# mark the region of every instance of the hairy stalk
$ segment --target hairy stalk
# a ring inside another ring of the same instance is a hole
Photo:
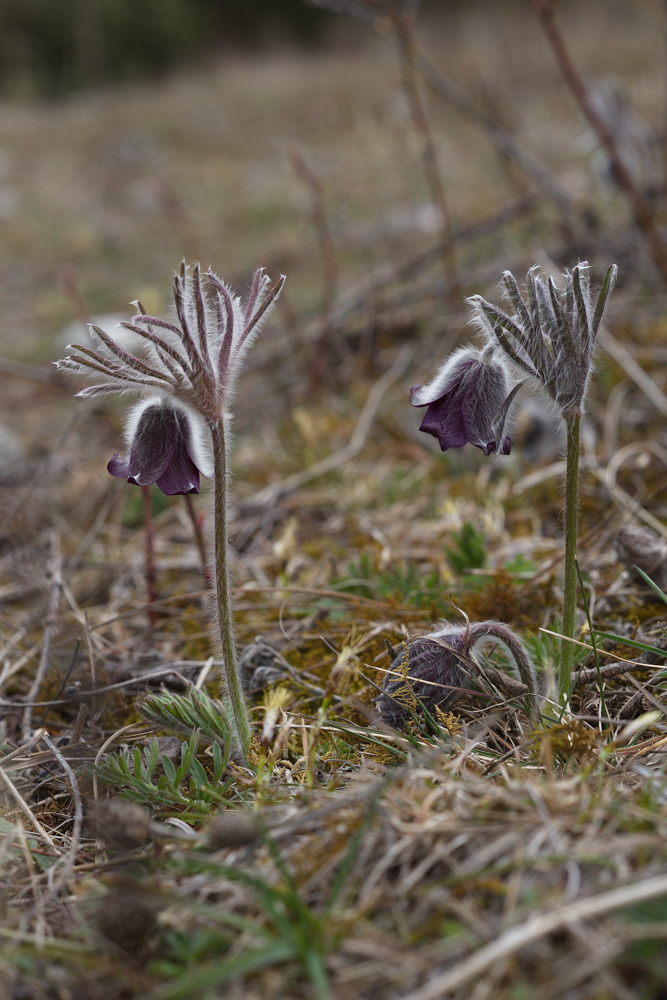
[[[581,414],[576,413],[565,416],[567,440],[566,447],[566,472],[564,514],[565,547],[563,595],[561,630],[563,635],[570,638],[574,637],[576,611],[577,578],[576,560],[579,512],[579,449]],[[574,658],[574,644],[563,640],[560,655],[560,664],[558,686],[559,701],[564,707],[569,699]]]
[[[520,674],[521,680],[528,690],[528,707],[531,720],[536,714],[538,693],[533,665],[520,638],[502,623],[493,621],[474,623],[469,626],[469,634],[473,644],[487,636],[494,638],[503,643],[512,656]]]
[[[249,750],[251,733],[245,698],[241,685],[237,663],[234,637],[228,561],[227,496],[228,482],[225,421],[223,417],[210,424],[212,437],[214,461],[214,563],[217,619],[220,643],[223,657],[227,688],[239,744],[245,759]]]
[[[155,603],[158,599],[156,584],[156,572],[154,550],[154,527],[152,513],[152,506],[150,486],[142,486],[142,492],[145,540],[145,572],[148,602],[147,612],[149,633],[151,637],[156,625],[157,619],[155,607]]]

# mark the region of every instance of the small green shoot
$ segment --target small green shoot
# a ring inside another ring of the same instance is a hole
[[[212,745],[213,773],[210,777],[195,755],[199,738],[199,731],[195,730],[188,741],[181,745],[181,761],[178,767],[164,754],[160,754],[159,741],[155,737],[143,752],[138,748],[112,754],[98,767],[97,774],[101,780],[119,789],[121,797],[171,813],[176,809],[180,817],[187,822],[197,822],[214,812],[223,800],[229,783],[221,784],[228,762],[228,752],[224,754],[217,742]],[[162,773],[158,773],[158,765],[161,765]]]
[[[487,555],[484,535],[476,529],[472,523],[466,522],[459,533],[454,536],[455,548],[446,548],[446,553],[452,569],[459,575],[463,576],[472,569],[481,568],[486,564]]]

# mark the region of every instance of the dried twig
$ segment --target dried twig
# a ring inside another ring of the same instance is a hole
[[[23,715],[22,724],[24,739],[30,735],[32,724],[32,704],[35,700],[40,690],[50,663],[51,642],[57,626],[57,619],[62,587],[62,558],[58,538],[53,533],[51,541],[51,553],[46,572],[46,578],[49,583],[49,597],[42,642],[42,650],[35,678],[26,697],[27,704]]]
[[[36,817],[28,804],[11,780],[0,766],[0,777],[5,784],[8,790],[33,826],[38,835],[56,854],[61,855],[63,852],[54,842]]]
[[[404,88],[407,96],[413,123],[422,143],[422,158],[424,173],[429,189],[433,205],[438,215],[440,226],[440,243],[443,260],[450,285],[449,294],[458,296],[460,287],[451,219],[446,194],[439,167],[437,154],[430,127],[419,90],[415,65],[414,20],[414,11],[405,9],[416,5],[403,3],[392,17],[400,57]]]
[[[588,88],[571,57],[556,19],[553,0],[528,0],[539,18],[546,36],[551,45],[564,77],[583,113],[607,150],[615,177],[631,205],[638,225],[644,233],[649,243],[654,261],[663,278],[667,281],[667,249],[658,231],[652,211],[638,188],[619,153],[615,136],[595,106]]]
[[[325,369],[325,356],[333,331],[333,306],[337,290],[339,273],[335,255],[335,246],[331,229],[328,222],[322,182],[307,162],[302,152],[296,148],[290,151],[289,157],[296,174],[304,183],[311,195],[311,219],[318,241],[323,272],[323,289],[321,311],[321,331],[317,340],[311,368],[311,375],[314,381],[322,383]]]
[[[148,599],[148,623],[150,633],[154,630],[157,620],[155,606],[158,596],[156,588],[156,574],[154,550],[154,529],[152,511],[151,491],[150,486],[142,486],[142,493],[145,540],[145,574]]]
[[[533,943],[577,921],[605,915],[614,911],[667,894],[667,875],[661,875],[627,885],[581,900],[562,904],[545,913],[536,915],[501,935],[494,941],[480,949],[467,959],[445,972],[435,976],[424,986],[405,996],[403,1000],[439,1000],[455,989],[469,982],[488,970],[497,962]]]
[[[74,819],[70,842],[65,859],[63,869],[49,891],[45,901],[55,897],[61,888],[65,886],[71,874],[75,862],[80,840],[83,821],[83,810],[81,796],[77,780],[72,768],[48,736],[44,735],[43,739],[64,770],[70,783],[74,800]]]

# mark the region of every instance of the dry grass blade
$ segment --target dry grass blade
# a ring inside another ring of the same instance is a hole
[[[554,932],[582,920],[603,916],[618,910],[649,900],[667,895],[667,875],[615,889],[590,898],[560,906],[548,913],[533,916],[523,923],[502,934],[499,938],[482,948],[469,958],[431,980],[421,988],[405,996],[403,1000],[437,1000],[474,979],[489,969],[497,962]]]

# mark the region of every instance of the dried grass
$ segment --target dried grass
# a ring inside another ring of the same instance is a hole
[[[41,366],[3,375],[2,419],[32,441],[26,461],[6,476],[0,501],[0,934],[3,944],[0,997],[158,998],[171,996],[324,997],[377,1000],[657,997],[663,996],[667,894],[663,602],[633,570],[628,546],[613,547],[624,524],[664,526],[664,289],[655,282],[615,196],[593,191],[570,112],[553,97],[554,76],[532,48],[502,76],[516,102],[497,94],[498,113],[598,210],[605,226],[585,236],[591,260],[619,256],[623,274],[592,395],[583,464],[580,562],[595,630],[597,665],[581,601],[579,668],[570,711],[560,718],[550,703],[561,547],[558,521],[558,445],[540,413],[519,426],[513,456],[492,463],[463,451],[441,457],[416,434],[405,405],[406,388],[458,340],[468,318],[463,310],[442,315],[442,263],[419,227],[374,222],[422,184],[401,103],[387,83],[394,64],[372,48],[295,67],[277,60],[249,73],[242,63],[220,71],[212,86],[196,77],[125,95],[106,94],[96,115],[83,103],[55,110],[56,126],[74,144],[67,156],[50,130],[48,164],[25,177],[26,195],[61,155],[60,183],[72,201],[65,245],[88,210],[70,178],[108,135],[180,122],[165,168],[190,209],[183,231],[164,241],[159,218],[135,228],[125,210],[115,212],[123,266],[107,261],[98,234],[79,264],[82,287],[132,299],[189,238],[198,257],[219,245],[221,217],[239,272],[260,246],[294,275],[285,312],[253,359],[239,413],[233,529],[238,640],[256,729],[251,770],[229,763],[217,820],[153,800],[150,813],[95,814],[95,802],[120,801],[95,769],[117,754],[149,750],[154,733],[134,703],[142,691],[220,695],[219,666],[211,640],[209,598],[192,521],[181,502],[153,499],[158,601],[148,622],[141,511],[129,488],[103,480],[102,458],[117,448],[120,409],[86,407],[74,413],[67,388],[44,381]],[[416,723],[395,734],[375,717],[374,700],[397,645],[443,618],[457,619],[449,594],[473,621],[495,617],[515,626],[533,647],[546,703],[537,727],[501,678],[510,668],[497,651],[434,733]],[[490,294],[500,269],[531,264],[537,241],[559,265],[573,254],[538,197],[511,205],[517,181],[469,127],[429,103],[434,138],[448,150],[444,175],[458,228],[459,260],[464,286]],[[250,134],[248,122],[265,122],[283,140],[286,117],[317,154],[307,160],[340,218],[330,231],[342,252],[337,294],[328,305],[327,384],[312,393],[312,346],[322,334],[318,263],[302,249],[306,220],[279,221],[278,201],[305,199],[292,172]],[[658,89],[608,27],[614,58],[646,115],[656,115]],[[457,576],[447,555],[467,522],[485,537],[486,563]],[[4,315],[37,335],[69,317],[67,300],[26,320],[24,298]],[[481,67],[498,58],[475,10],[459,25]],[[17,145],[31,150],[45,121],[39,108],[13,109]],[[227,161],[211,137],[221,92],[230,97]],[[240,199],[233,219],[210,192],[226,169],[228,198]],[[180,760],[180,742],[161,729],[158,746],[173,768]],[[208,778],[214,771],[213,737],[204,736],[196,755]],[[600,49],[580,31],[578,58],[598,67]],[[52,266],[48,238],[30,265],[40,277]],[[501,31],[531,32],[511,4]],[[95,181],[107,191],[123,177],[106,163]],[[312,123],[326,104],[337,122],[328,133]],[[302,103],[299,71],[310,76],[313,100]],[[660,562],[662,541],[648,542],[640,552]],[[30,240],[17,218],[7,245]],[[154,179],[149,157],[126,169]],[[36,722],[49,737],[18,743]],[[209,528],[206,499],[195,499],[195,512]],[[637,36],[656,38],[652,23],[640,21]],[[263,203],[269,219],[249,224]],[[200,190],[199,161],[211,178]],[[145,274],[136,262],[150,245]],[[57,221],[45,212],[46,234]]]

